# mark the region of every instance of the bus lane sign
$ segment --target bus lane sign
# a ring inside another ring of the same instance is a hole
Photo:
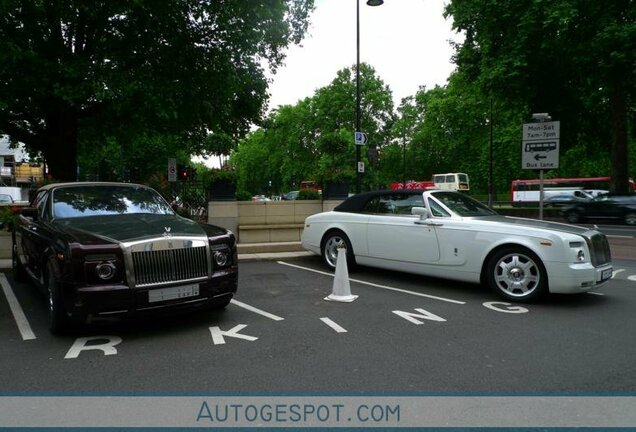
[[[538,170],[551,169],[555,169],[559,167],[559,153],[560,121],[554,121],[552,122],[544,122],[523,124],[522,149],[522,169],[533,169]]]

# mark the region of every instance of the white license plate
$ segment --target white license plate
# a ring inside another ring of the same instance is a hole
[[[194,284],[192,285],[188,285],[166,288],[150,290],[148,292],[148,299],[149,303],[172,300],[183,298],[198,296],[199,294],[199,284]]]
[[[604,281],[612,277],[613,271],[613,269],[605,269],[607,270],[603,270],[601,276],[601,281]]]

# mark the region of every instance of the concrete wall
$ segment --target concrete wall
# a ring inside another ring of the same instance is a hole
[[[260,202],[246,201],[209,201],[208,206],[208,223],[224,227],[233,231],[239,238],[239,243],[257,243],[276,242],[299,241],[302,228],[305,218],[313,214],[331,210],[343,200],[295,200],[293,201],[264,201]]]

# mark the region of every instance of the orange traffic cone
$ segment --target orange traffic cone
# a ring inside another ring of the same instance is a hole
[[[346,250],[344,246],[338,247],[338,252],[332,294],[325,298],[326,301],[351,302],[359,297],[351,294],[348,272],[346,254]]]

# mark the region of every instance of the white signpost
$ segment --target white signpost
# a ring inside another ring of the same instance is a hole
[[[528,169],[539,170],[540,175],[539,212],[539,219],[543,220],[543,202],[544,198],[543,187],[543,173],[545,169],[555,169],[559,167],[559,155],[560,121],[543,121],[543,119],[549,119],[548,113],[534,114],[534,117],[542,120],[539,122],[523,124],[522,145],[522,169]]]
[[[536,170],[551,169],[555,169],[559,167],[559,154],[560,124],[559,120],[550,122],[544,122],[523,124],[522,149],[522,169],[532,169]]]
[[[354,140],[356,145],[364,145],[368,142],[368,138],[367,134],[362,132],[356,131],[354,134]]]
[[[169,158],[168,161],[168,180],[169,182],[173,182],[177,181],[177,172],[176,174],[177,169],[176,164],[176,160],[173,158]]]

